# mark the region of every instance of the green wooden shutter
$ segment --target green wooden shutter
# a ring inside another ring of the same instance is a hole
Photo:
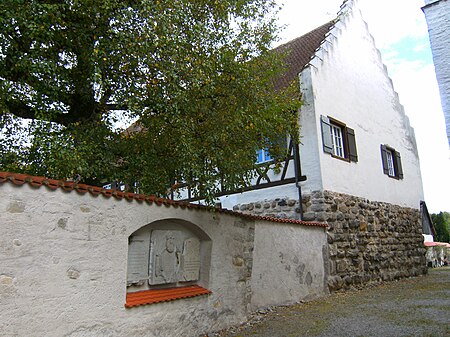
[[[401,161],[401,157],[399,152],[395,151],[394,150],[395,158],[394,163],[395,167],[396,177],[400,178],[398,179],[403,179],[403,171]]]
[[[333,154],[333,147],[331,129],[331,125],[329,119],[325,116],[321,115],[321,125],[322,135],[323,145],[323,149],[325,153]]]
[[[387,157],[387,149],[385,145],[381,145],[381,150],[382,162],[384,174],[389,175],[389,171]]]
[[[353,129],[347,127],[346,130],[347,139],[348,149],[348,153],[350,161],[355,162],[359,161],[358,160],[355,134]]]

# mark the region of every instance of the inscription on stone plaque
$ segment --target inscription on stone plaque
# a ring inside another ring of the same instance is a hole
[[[200,240],[194,237],[190,237],[184,241],[182,259],[182,276],[181,281],[195,281],[199,279],[200,261]]]
[[[150,238],[148,233],[147,234],[137,235],[130,236],[129,241],[128,265],[127,268],[127,284],[141,284],[148,279],[149,248]]]

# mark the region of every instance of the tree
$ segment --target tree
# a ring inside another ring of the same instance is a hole
[[[441,212],[438,214],[432,214],[431,216],[436,234],[434,240],[437,242],[450,242],[450,213],[445,212]]]
[[[216,191],[216,181],[221,178],[229,189],[247,185],[254,167],[255,150],[268,146],[275,155],[282,155],[282,150],[275,145],[278,136],[290,133],[297,136],[297,110],[300,104],[295,84],[283,90],[274,90],[273,82],[283,69],[282,57],[269,51],[278,31],[274,15],[276,7],[274,0],[164,0],[2,0],[0,7],[0,124],[2,135],[0,168],[62,179],[81,177],[83,182],[98,184],[104,180],[117,179],[127,183],[139,181],[144,192],[164,195],[173,182],[186,181],[197,188],[197,193],[211,197]],[[134,128],[140,132],[124,132],[117,124],[138,120]]]

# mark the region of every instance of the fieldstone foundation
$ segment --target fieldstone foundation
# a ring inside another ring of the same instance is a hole
[[[421,219],[419,210],[381,202],[376,202],[353,196],[326,191],[317,191],[308,195],[304,195],[302,200],[303,214],[303,220],[308,221],[326,222],[329,226],[327,233],[328,239],[328,259],[324,261],[328,276],[328,286],[330,291],[359,287],[374,283],[421,275],[427,272],[425,253],[423,242]],[[243,205],[236,205],[233,210],[254,214],[299,219],[300,211],[298,201],[290,199],[276,199]]]
[[[276,198],[278,199],[259,201],[261,202],[254,202],[246,204],[240,204],[233,206],[233,211],[235,211],[247,214],[253,214],[263,216],[301,220],[301,214],[299,201],[294,199],[284,198]]]

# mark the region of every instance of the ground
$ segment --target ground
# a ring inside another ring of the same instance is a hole
[[[427,275],[384,284],[362,290],[343,293],[336,293],[318,300],[286,307],[270,308],[258,311],[246,324],[210,335],[223,337],[234,336],[246,337],[251,336],[265,337],[326,336],[450,336],[450,267],[431,269]]]

